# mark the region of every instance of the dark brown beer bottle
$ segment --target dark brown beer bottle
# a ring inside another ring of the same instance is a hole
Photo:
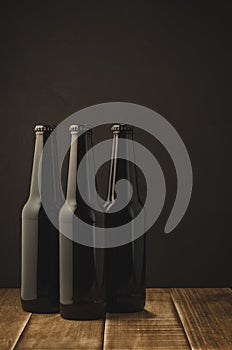
[[[104,267],[104,249],[94,247],[80,244],[78,240],[72,239],[80,234],[81,227],[74,224],[74,216],[76,215],[83,221],[90,225],[90,237],[94,232],[94,226],[104,226],[104,214],[96,211],[91,208],[91,203],[95,200],[91,186],[90,176],[94,175],[94,162],[92,148],[92,136],[91,129],[85,125],[80,126],[74,125],[70,127],[71,137],[71,143],[69,163],[66,201],[60,212],[59,218],[60,228],[60,313],[63,318],[70,319],[93,319],[105,317],[105,290]],[[81,196],[77,184],[77,170],[82,159],[84,163],[85,181],[85,191],[88,202],[86,203]],[[85,132],[77,138],[79,129]],[[83,158],[88,151],[88,157]],[[69,232],[68,236],[62,233]]]
[[[50,221],[43,207],[39,187],[39,171],[41,171],[41,189],[46,181],[47,194],[49,202],[54,206],[58,205],[54,183],[57,177],[56,150],[56,143],[54,139],[47,150],[46,158],[49,163],[48,171],[45,175],[43,168],[43,148],[48,138],[55,127],[48,125],[36,125],[35,132],[36,137],[29,198],[22,211],[22,262],[21,285],[21,301],[24,311],[43,313],[59,312],[59,235],[57,230]],[[41,159],[41,167],[39,166]]]
[[[133,312],[143,310],[145,303],[145,234],[137,239],[133,240],[129,243],[116,247],[106,249],[106,280],[107,312]],[[129,181],[133,189],[133,194],[131,199],[127,205],[120,211],[113,213],[109,213],[106,207],[106,212],[105,223],[106,227],[121,226],[131,221],[131,236],[133,239],[133,225],[132,220],[139,214],[142,209],[142,205],[139,196],[137,184],[136,167],[133,162],[134,158],[134,151],[128,141],[133,139],[133,132],[130,126],[123,124],[117,124],[112,127],[113,136],[112,157],[110,167],[109,181],[107,201],[109,209],[114,206],[115,198],[115,185],[118,180],[125,179]],[[125,147],[124,152],[127,159],[122,159],[118,158],[118,153],[121,147]],[[125,140],[125,144],[120,142],[121,138]],[[127,196],[126,190],[123,196]],[[141,231],[145,228],[141,226]]]

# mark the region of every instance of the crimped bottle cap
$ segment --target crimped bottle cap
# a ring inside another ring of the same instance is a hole
[[[46,125],[38,124],[40,125],[36,125],[34,128],[35,133],[41,133],[50,132],[50,133],[57,127],[54,125]]]
[[[84,132],[88,132],[91,133],[92,126],[87,124],[81,124],[79,125],[71,125],[69,129],[69,130],[71,133],[72,134],[76,134],[80,131]]]
[[[111,127],[111,131],[114,133],[125,132],[132,132],[132,127],[127,124],[119,123],[121,124],[115,124]]]

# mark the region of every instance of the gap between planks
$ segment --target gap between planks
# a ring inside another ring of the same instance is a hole
[[[171,291],[173,302],[183,325],[188,338],[188,340],[193,350],[207,350],[209,349],[232,350],[232,295],[230,288],[182,288],[178,289],[174,287]]]
[[[1,320],[0,334],[1,350],[13,350],[27,325],[31,317],[31,313],[27,313],[22,310],[20,303],[20,296],[19,289],[6,288],[4,289],[0,289],[0,322]]]
[[[170,290],[168,289],[154,288],[156,289],[147,289],[147,298],[145,310],[142,312],[127,314],[107,314],[106,317],[103,347],[106,350],[121,350],[140,349],[175,350],[191,350],[191,348],[183,327],[178,317],[171,298]]]
[[[58,315],[42,315],[26,313],[21,309],[19,293],[19,289],[0,289],[0,311],[1,325],[0,329],[1,341],[1,350],[18,349],[82,349],[105,349],[109,350],[120,349],[130,349],[195,350],[206,350],[210,349],[231,350],[232,346],[231,332],[232,326],[232,292],[230,288],[203,288],[162,289],[147,289],[147,296],[146,311],[132,314],[106,314],[106,321],[70,321],[64,320]]]

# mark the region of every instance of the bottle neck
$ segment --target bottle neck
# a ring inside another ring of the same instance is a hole
[[[31,182],[29,199],[40,199],[39,184],[39,171],[41,170],[39,167],[43,149],[44,143],[44,135],[43,133],[41,133],[36,134],[34,153],[33,164],[32,169]]]
[[[55,134],[52,135],[50,140],[46,147],[46,152],[44,152],[44,146],[48,138],[51,134],[51,132],[41,132],[36,134],[35,146],[31,181],[30,194],[29,199],[35,199],[41,201],[41,196],[46,195],[46,200],[52,205],[60,205],[61,199],[57,190],[57,187],[59,183],[58,167],[57,160],[57,151]]]
[[[69,162],[68,178],[67,189],[67,197],[66,195],[67,202],[71,203],[72,202],[83,201],[83,200],[78,190],[77,183],[77,173],[80,162],[82,161],[82,169],[85,175],[85,177],[82,182],[82,189],[85,194],[85,199],[91,204],[95,199],[93,197],[93,187],[95,183],[91,177],[95,176],[94,161],[93,153],[92,148],[92,133],[87,132],[78,137],[77,138],[77,134],[72,134],[71,138],[71,142]]]
[[[71,144],[69,158],[68,178],[67,185],[67,189],[66,198],[67,202],[71,203],[72,202],[76,202],[76,194],[77,188],[76,184],[77,160],[78,147],[77,134],[72,134],[71,137]]]
[[[118,180],[125,179],[129,181],[133,189],[133,200],[139,201],[138,194],[137,177],[135,163],[134,149],[132,141],[133,137],[132,132],[128,133],[121,132],[119,133],[114,133],[113,136],[112,151],[111,156],[110,169],[108,189],[107,198],[107,202],[111,202],[115,201],[115,186]],[[121,152],[125,155],[126,159],[125,160],[119,159]],[[129,187],[128,190],[124,195],[129,197],[130,195]],[[122,139],[125,142],[121,142]]]

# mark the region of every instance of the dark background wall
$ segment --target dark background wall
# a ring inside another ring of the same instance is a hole
[[[231,285],[231,263],[230,259],[231,243],[231,106],[231,1],[153,1],[101,3],[80,1],[72,2],[11,1],[1,5],[1,54],[0,58],[1,82],[1,124],[0,149],[1,171],[0,272],[0,286],[20,286],[20,211],[28,195],[34,141],[33,128],[36,123],[50,122],[56,124],[79,109],[102,102],[117,101],[133,102],[153,109],[166,118],[178,131],[185,143],[192,161],[194,180],[192,199],[186,214],[181,222],[171,235],[163,235],[163,229],[171,208],[175,190],[175,175],[171,162],[160,145],[154,140],[147,138],[145,143],[156,153],[167,177],[169,193],[165,207],[159,219],[147,235],[147,284],[155,286],[214,286]]]

